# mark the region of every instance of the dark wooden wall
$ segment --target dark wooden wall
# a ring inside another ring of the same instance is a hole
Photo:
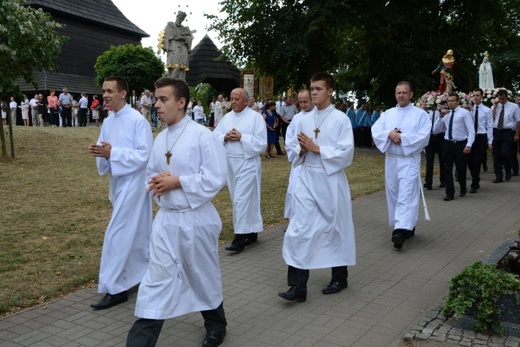
[[[62,15],[53,14],[54,19],[67,26],[59,30],[60,34],[70,37],[68,41],[64,43],[62,51],[56,61],[60,73],[64,73],[95,77],[94,67],[97,57],[112,46],[131,43],[135,45],[140,44],[141,39],[140,35],[123,32],[122,30],[115,31],[102,25],[86,21],[80,21],[75,18],[71,19]],[[109,17],[106,21],[110,21]]]

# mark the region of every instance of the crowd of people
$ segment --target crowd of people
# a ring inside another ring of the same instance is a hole
[[[2,124],[7,126],[8,120],[12,126],[18,125],[18,116],[20,113],[22,122],[20,125],[26,126],[41,127],[47,126],[52,127],[83,127],[90,126],[91,119],[94,125],[99,127],[101,122],[113,111],[96,95],[92,95],[92,100],[90,103],[86,93],[82,93],[76,97],[65,87],[59,95],[56,95],[56,89],[49,89],[49,95],[45,97],[42,93],[37,93],[30,99],[24,94],[19,104],[12,95],[9,102],[0,101],[0,105],[2,117]]]
[[[146,89],[140,97],[130,92],[126,81],[119,77],[109,77],[103,82],[103,101],[94,98],[89,108],[97,109],[101,103],[112,112],[102,125],[98,141],[87,148],[95,159],[99,174],[109,174],[113,213],[105,233],[99,275],[98,291],[105,294],[92,308],[106,309],[128,301],[128,290],[139,284],[135,313],[138,318],[129,331],[127,346],[155,346],[165,320],[192,312],[201,312],[206,330],[203,346],[212,347],[223,343],[227,329],[217,242],[223,225],[211,200],[227,184],[232,204],[234,238],[225,250],[239,254],[256,242],[263,229],[261,206],[262,157],[273,158],[274,147],[282,155],[281,140],[291,165],[284,215],[289,221],[284,237],[282,255],[287,265],[287,290],[277,293],[281,299],[303,303],[308,298],[307,285],[311,269],[331,268],[330,282],[320,291],[325,295],[335,294],[348,287],[348,267],[356,264],[356,243],[349,183],[344,169],[352,164],[356,146],[375,147],[385,154],[385,184],[391,240],[395,248],[401,249],[406,241],[415,235],[421,195],[433,185],[433,158],[436,152],[441,158],[440,185],[446,189],[445,201],[454,200],[455,180],[459,182],[461,198],[466,195],[466,171],[468,167],[472,178],[470,193],[476,193],[480,187],[480,170],[485,161],[487,150],[492,150],[496,184],[518,175],[517,153],[520,130],[520,94],[516,100],[517,105],[507,100],[507,94],[499,92],[497,104],[490,109],[482,105],[482,91],[477,88],[473,91],[473,104],[468,111],[460,107],[458,93],[449,93],[448,110],[424,110],[412,104],[413,90],[409,81],[399,82],[395,89],[396,106],[383,112],[376,106],[372,112],[370,104],[360,104],[356,113],[351,102],[334,103],[335,83],[332,75],[322,72],[312,76],[309,90],[301,90],[298,94],[256,102],[244,88],[233,89],[228,102],[221,94],[213,100],[209,119],[205,114],[200,100],[190,98],[189,88],[183,80],[167,77],[157,80],[154,93]],[[70,126],[73,122],[74,99],[64,89],[58,98],[53,90],[43,108],[53,126]],[[83,122],[88,101],[84,94],[78,103],[79,123]],[[421,178],[421,158],[425,148],[427,161],[425,182]],[[28,101],[29,108],[43,106],[43,97],[36,95],[37,102]],[[153,222],[152,200],[160,207]],[[153,140],[152,126],[163,128]]]

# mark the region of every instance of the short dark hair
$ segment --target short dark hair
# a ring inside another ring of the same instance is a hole
[[[483,95],[483,90],[480,88],[477,88],[473,89],[473,92],[480,92],[481,95]]]
[[[335,81],[333,77],[329,73],[325,72],[318,72],[313,75],[310,80],[312,82],[320,81],[324,81],[327,88],[330,88],[335,89]]]
[[[508,95],[507,90],[503,89],[501,89],[497,92],[497,96],[505,96],[507,98]]]
[[[186,112],[190,98],[190,93],[189,88],[187,84],[184,80],[167,77],[163,77],[156,81],[154,85],[156,89],[166,87],[171,86],[173,90],[173,95],[176,101],[178,101],[182,98],[185,98],[185,102],[184,111]]]
[[[127,82],[124,78],[117,76],[110,76],[106,78],[105,77],[105,81],[115,81],[119,92],[126,91],[126,92],[128,96],[129,91],[129,87]]]
[[[460,101],[460,97],[459,97],[458,93],[454,92],[452,92],[448,94],[448,96],[452,96],[456,97],[456,100],[459,101]]]

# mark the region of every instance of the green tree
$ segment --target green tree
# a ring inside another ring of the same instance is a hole
[[[20,89],[15,83],[16,79],[20,77],[37,87],[34,75],[35,70],[40,71],[44,69],[55,72],[56,68],[54,62],[61,50],[62,45],[66,38],[55,31],[63,26],[52,20],[51,15],[39,9],[23,6],[25,0],[3,0],[0,9],[0,92],[6,97],[9,93],[18,94]],[[1,142],[3,158],[7,157],[5,138]],[[11,156],[14,157],[14,144],[11,139]],[[0,132],[4,131],[0,122]],[[12,127],[10,130],[12,135]]]
[[[165,71],[164,63],[156,56],[151,48],[144,48],[140,45],[124,44],[126,45],[113,46],[98,57],[94,68],[97,74],[96,83],[101,87],[105,78],[111,76],[119,76],[125,78],[129,84],[130,90],[135,90],[139,93],[144,89],[153,89],[155,81],[164,75]]]
[[[335,73],[339,90],[360,90],[367,91],[372,100],[389,105],[395,104],[394,91],[396,83],[401,80],[410,80],[414,86],[416,97],[423,91],[438,89],[439,75],[432,76],[432,72],[448,49],[454,49],[456,59],[455,82],[459,90],[468,91],[478,84],[477,72],[485,50],[492,54],[493,70],[500,85],[510,88],[518,86],[520,79],[520,39],[518,35],[520,19],[520,0],[483,0],[478,2],[467,0],[367,0],[363,1],[311,0],[222,0],[220,4],[225,16],[220,17],[208,15],[213,21],[211,28],[219,32],[220,39],[227,43],[222,50],[235,64],[257,68],[261,74],[272,75],[281,87],[293,85],[297,87],[307,83],[310,76],[321,69]]]

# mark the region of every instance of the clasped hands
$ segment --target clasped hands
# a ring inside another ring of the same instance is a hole
[[[180,188],[180,181],[178,176],[173,176],[168,172],[161,172],[154,176],[151,177],[147,184],[148,184],[147,191],[152,193],[152,197],[160,197],[165,193],[171,190],[175,189]]]
[[[224,137],[224,141],[226,142],[231,141],[231,142],[240,141],[240,140],[242,136],[240,132],[235,128],[233,128],[233,129],[226,133]]]
[[[107,159],[110,157],[112,145],[108,142],[103,142],[100,143],[102,144],[93,144],[89,145],[88,149],[91,154],[95,157],[103,157]]]
[[[301,157],[307,153],[309,151],[318,154],[320,153],[320,149],[319,146],[314,143],[313,139],[302,132],[300,132],[297,136],[298,141],[301,148],[299,155]]]
[[[395,130],[390,131],[390,132],[388,136],[389,140],[395,144],[400,144],[401,142],[401,130],[397,128],[393,129]]]

